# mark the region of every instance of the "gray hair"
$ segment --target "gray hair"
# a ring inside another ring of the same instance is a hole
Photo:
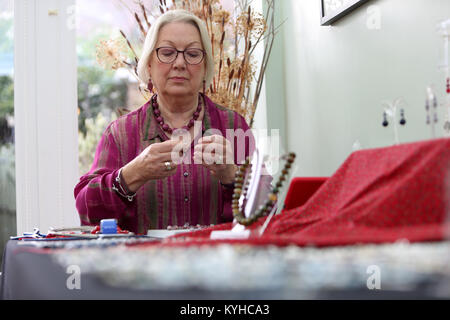
[[[214,76],[214,60],[212,52],[211,41],[204,22],[199,18],[190,12],[185,10],[178,9],[176,10],[170,10],[158,18],[152,25],[148,31],[145,40],[141,56],[137,66],[137,73],[140,80],[146,85],[151,77],[148,71],[148,63],[152,53],[155,48],[160,29],[167,24],[174,22],[184,22],[193,24],[199,31],[203,47],[206,52],[206,69],[205,84],[207,89],[210,85]]]

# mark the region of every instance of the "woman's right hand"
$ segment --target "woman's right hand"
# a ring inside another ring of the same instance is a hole
[[[177,165],[172,160],[172,153],[180,142],[175,140],[168,140],[160,143],[155,143],[149,146],[145,149],[133,160],[123,167],[122,172],[122,178],[131,192],[135,192],[145,183],[150,180],[163,179],[176,173]],[[166,163],[170,163],[170,169],[169,171]]]

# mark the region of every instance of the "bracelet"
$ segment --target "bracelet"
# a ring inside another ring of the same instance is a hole
[[[121,179],[122,177],[121,173],[123,168],[120,168],[117,175],[115,179],[115,181],[119,187],[118,189],[113,183],[112,189],[118,193],[121,196],[125,198],[129,201],[132,202],[136,194],[131,192],[126,185],[122,185]],[[120,191],[119,189],[120,187]]]

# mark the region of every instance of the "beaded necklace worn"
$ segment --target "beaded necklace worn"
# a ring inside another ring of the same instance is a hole
[[[269,194],[265,203],[259,207],[255,213],[249,217],[245,217],[243,212],[239,205],[239,200],[242,194],[246,197],[251,176],[251,169],[249,169],[250,159],[248,156],[244,163],[237,169],[235,177],[235,184],[232,199],[232,210],[234,218],[242,225],[248,226],[255,222],[256,220],[270,212],[274,206],[278,198],[278,194],[294,161],[296,156],[295,153],[290,153],[281,158],[287,159],[285,165],[277,182]],[[247,172],[247,179],[244,184],[244,178]]]
[[[166,123],[165,122],[160,110],[159,107],[157,100],[157,94],[154,94],[151,99],[153,110],[156,120],[164,131],[170,134],[171,134],[178,128],[172,128]],[[198,105],[192,117],[186,126],[183,126],[182,129],[189,130],[194,126],[196,120],[198,119],[202,109],[202,96],[199,92]]]

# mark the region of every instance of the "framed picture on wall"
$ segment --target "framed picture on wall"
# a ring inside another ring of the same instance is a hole
[[[321,8],[321,25],[324,26],[330,25],[357,8],[370,0],[319,0]]]

